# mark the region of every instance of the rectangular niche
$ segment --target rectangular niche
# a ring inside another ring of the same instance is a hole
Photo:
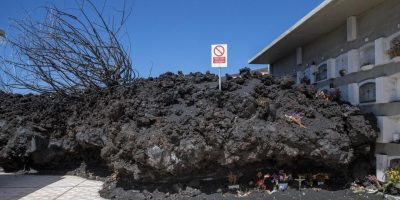
[[[376,102],[376,86],[375,82],[369,82],[362,84],[359,88],[359,102],[362,103],[367,103]]]
[[[390,167],[399,167],[400,165],[400,156],[391,156],[383,154],[376,154],[376,175],[379,181],[384,182],[385,182],[386,179],[385,174],[385,170]]]
[[[328,78],[327,67],[327,63],[324,63],[320,65],[316,68],[315,77],[316,82],[322,81],[327,79]]]
[[[341,55],[336,58],[336,77],[339,77],[347,74],[348,72],[348,54],[346,53]]]
[[[314,70],[314,66],[312,66],[314,65],[310,66],[305,69],[303,77],[306,77],[304,78],[309,79],[311,84],[315,83],[315,79],[314,77],[316,76],[313,76]]]
[[[400,79],[399,77],[396,81],[396,100],[399,101],[400,101]]]
[[[389,58],[390,59],[395,62],[399,62],[400,60],[400,32],[398,32],[396,33],[387,38],[389,45],[388,43],[388,48],[386,52],[386,53]]]
[[[368,70],[372,68],[375,64],[375,47],[374,43],[370,43],[359,49],[359,56],[360,66],[361,70]]]
[[[393,157],[395,158],[390,159],[389,163],[389,167],[391,168],[400,167],[400,157]]]

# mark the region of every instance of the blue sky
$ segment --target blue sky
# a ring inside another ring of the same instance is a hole
[[[256,68],[261,66],[247,64],[249,59],[319,4],[323,0],[135,0],[131,1],[126,0],[127,4],[132,6],[133,12],[127,23],[127,31],[131,45],[131,54],[134,66],[139,72],[142,77],[148,77],[151,68],[151,75],[155,76],[168,71],[176,72],[181,69],[184,73],[199,71],[204,72],[208,70],[216,74],[216,70],[210,67],[210,45],[216,43],[227,43],[229,56],[228,68],[223,70],[222,73],[236,73],[241,67],[248,66]],[[7,31],[10,26],[10,19],[25,17],[28,10],[33,17],[39,17],[41,11],[38,7],[51,3],[62,8],[71,8],[75,5],[72,0],[37,0],[33,1],[21,0],[2,0],[0,8],[0,27]],[[109,0],[106,4],[106,9],[121,8],[122,0]],[[103,0],[95,0],[96,4],[102,5]]]

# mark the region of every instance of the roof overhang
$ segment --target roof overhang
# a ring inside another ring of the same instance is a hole
[[[313,40],[337,28],[345,22],[349,16],[356,16],[383,2],[385,0],[326,0],[314,9],[294,25],[281,35],[252,58],[249,61],[250,64],[271,64],[291,52],[294,52],[296,48],[309,43]]]

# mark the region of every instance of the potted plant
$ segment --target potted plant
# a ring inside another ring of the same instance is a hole
[[[313,177],[314,180],[316,180],[318,186],[321,186],[325,184],[325,181],[329,179],[329,176],[327,174],[323,173],[317,173],[319,174],[315,174]]]
[[[288,188],[288,184],[289,182],[292,178],[293,177],[289,174],[287,174],[282,170],[280,170],[278,174],[278,188],[279,190],[284,191]]]
[[[263,175],[262,172],[258,172],[256,175],[256,181],[255,185],[257,188],[265,190],[266,186],[265,185],[265,179],[269,177],[269,173],[268,175]]]
[[[347,74],[347,70],[345,69],[341,69],[339,72],[340,76],[345,76]]]
[[[392,43],[393,45],[387,52],[387,53],[390,57],[392,59],[399,60],[400,62],[400,40],[398,39],[394,39]]]
[[[384,185],[383,184],[384,191],[390,191],[395,190],[400,191],[400,166],[394,168],[390,168],[386,170],[385,171],[386,181]]]

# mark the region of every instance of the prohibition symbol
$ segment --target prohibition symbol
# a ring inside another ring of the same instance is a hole
[[[210,54],[211,52],[211,63],[212,67],[218,68],[223,67],[227,67],[227,55],[228,53],[227,44],[215,44],[211,45]]]
[[[219,57],[224,55],[225,54],[225,50],[223,46],[219,45],[217,45],[213,50],[214,55],[218,56]]]

